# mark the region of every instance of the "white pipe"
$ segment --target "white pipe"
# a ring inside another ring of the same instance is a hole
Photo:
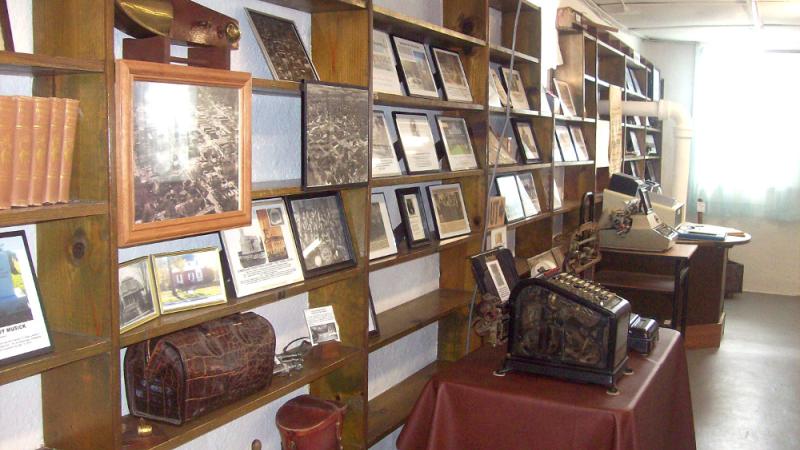
[[[622,115],[655,117],[661,120],[669,120],[674,123],[673,132],[675,140],[675,171],[672,192],[675,199],[687,204],[691,142],[693,131],[691,116],[683,105],[667,100],[653,102],[622,101]],[[601,114],[609,114],[609,104],[608,100],[598,101],[598,109]]]

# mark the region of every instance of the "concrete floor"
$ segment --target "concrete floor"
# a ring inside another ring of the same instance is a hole
[[[719,349],[688,350],[688,359],[697,444],[699,450],[774,449],[800,449],[800,297],[792,297],[762,294],[744,293],[725,301],[726,321],[725,333]]]

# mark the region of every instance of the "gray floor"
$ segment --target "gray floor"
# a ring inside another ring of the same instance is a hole
[[[800,297],[791,297],[761,294],[745,293],[725,301],[725,310],[727,315],[725,333],[720,349],[688,350],[688,357],[697,444],[699,450],[764,449],[800,449]]]

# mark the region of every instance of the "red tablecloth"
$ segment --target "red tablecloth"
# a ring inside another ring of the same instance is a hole
[[[619,381],[619,396],[609,396],[603,386],[573,383],[525,373],[511,373],[503,377],[492,376],[492,372],[501,366],[505,348],[482,348],[442,371],[427,383],[396,443],[400,450],[423,449],[440,450],[587,449],[695,449],[694,429],[685,352],[680,334],[671,329],[660,329],[660,339],[653,353],[645,357],[632,352],[628,365],[635,372]]]

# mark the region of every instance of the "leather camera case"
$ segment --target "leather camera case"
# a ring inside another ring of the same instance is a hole
[[[217,319],[155,339],[144,341],[128,347],[124,360],[125,387],[129,407],[133,415],[178,425],[265,388],[270,384],[273,372],[276,340],[273,327],[266,319],[254,313],[248,312]]]
[[[345,413],[347,408],[344,404],[330,400],[325,400],[309,395],[301,395],[288,401],[280,407],[276,415],[276,424],[279,429],[283,450],[339,450],[343,448],[341,440],[342,427]]]

